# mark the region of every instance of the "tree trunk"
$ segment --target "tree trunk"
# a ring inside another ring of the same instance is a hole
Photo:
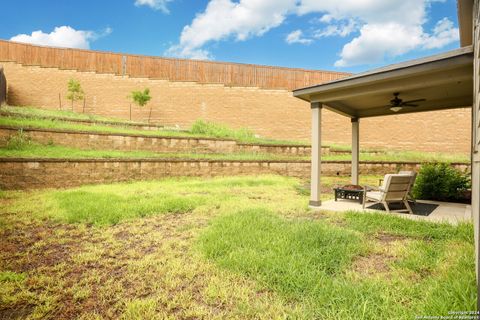
[[[150,107],[148,121],[149,124],[150,122],[152,110],[152,107]]]
[[[74,110],[74,101],[72,98],[71,109],[73,113]]]
[[[132,116],[131,118],[132,105],[130,102],[129,109],[129,118],[131,122]]]

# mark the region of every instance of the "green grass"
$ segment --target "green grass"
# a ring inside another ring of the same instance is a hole
[[[55,145],[45,145],[29,141],[21,143],[10,142],[8,146],[4,147],[0,147],[0,157],[15,158],[48,158],[52,159],[59,158],[82,159],[100,158],[104,159],[115,158],[124,159],[128,158],[143,159],[147,158],[164,159],[184,159],[227,160],[255,160],[259,161],[264,160],[308,160],[308,157],[302,157],[286,156],[262,153],[253,153],[244,152],[224,154],[181,153],[159,153],[147,151],[127,151],[105,150],[85,150]]]
[[[220,266],[244,273],[254,275],[274,289],[286,294],[302,296],[308,288],[322,290],[320,286],[329,276],[341,273],[351,263],[354,256],[363,251],[362,238],[356,233],[320,222],[304,221],[287,221],[262,208],[252,208],[219,218],[200,239],[201,247],[207,258],[215,260]]]
[[[447,316],[449,311],[475,310],[476,291],[472,224],[449,225],[410,220],[384,214],[313,212],[307,208],[308,198],[299,187],[305,184],[296,179],[270,175],[250,177],[182,178],[78,187],[64,190],[5,191],[0,199],[0,309],[4,317],[39,318],[108,318],[141,319],[147,318],[260,319],[412,319],[416,316]],[[339,177],[325,179],[326,184],[334,184]]]
[[[447,162],[445,163],[457,162],[470,163],[470,158],[468,154],[458,153],[425,152],[415,151],[388,151],[371,153],[367,150],[363,151],[361,149],[360,156],[360,161],[403,161],[426,162]],[[322,160],[336,160],[351,161],[351,154],[331,154],[329,155],[322,156]]]
[[[150,136],[163,137],[167,136],[176,137],[211,138],[217,138],[235,140],[243,143],[274,144],[302,145],[306,142],[296,141],[269,139],[256,136],[249,129],[232,129],[225,125],[199,120],[194,124],[190,130],[182,131],[165,129],[153,130],[144,130],[132,129],[127,126],[123,127],[119,126],[113,127],[100,124],[89,125],[78,123],[71,123],[55,119],[47,119],[41,118],[46,116],[53,117],[68,117],[72,119],[91,119],[100,120],[111,121],[95,116],[91,116],[65,111],[57,111],[29,108],[22,111],[23,107],[5,107],[7,111],[12,110],[16,113],[20,113],[18,117],[0,117],[0,125],[15,126],[21,128],[64,129],[70,130],[108,133],[131,134]],[[21,115],[28,115],[34,118],[22,118]]]
[[[158,214],[190,212],[195,209],[226,206],[227,209],[232,206],[236,208],[242,207],[242,201],[248,207],[250,195],[256,192],[263,194],[267,193],[273,198],[282,199],[281,192],[299,184],[295,180],[274,176],[268,176],[257,180],[251,178],[233,177],[210,179],[173,178],[163,180],[159,182],[151,181],[126,183],[109,185],[87,186],[61,191],[40,192],[35,196],[27,200],[17,203],[17,209],[21,211],[25,209],[38,207],[36,213],[41,217],[53,218],[59,221],[78,223],[87,223],[95,225],[113,225],[125,220]],[[306,208],[306,203],[301,202],[302,197],[298,196],[282,203],[269,203],[269,207],[282,207],[282,210],[290,210],[298,206]],[[248,194],[235,195],[236,190],[245,190],[249,190]]]
[[[411,319],[418,315],[448,315],[449,311],[475,310],[474,254],[472,244],[472,225],[468,224],[457,227],[405,220],[397,217],[374,214],[346,213],[346,225],[338,226],[320,221],[293,221],[280,218],[271,212],[260,209],[252,209],[216,219],[210,228],[200,238],[200,247],[206,258],[216,262],[220,267],[254,278],[268,288],[305,305],[306,318],[337,319]],[[374,236],[373,230],[384,233],[392,232],[405,237],[414,237],[403,243],[394,244],[395,259],[380,255],[375,251],[383,250],[382,245],[371,240]],[[359,257],[368,257],[372,254],[371,265],[382,263],[382,259],[388,260],[385,269],[390,269],[387,276],[379,274],[358,277],[352,266]],[[371,223],[380,228],[368,228]],[[364,221],[365,225],[359,224],[358,220]],[[419,279],[414,275],[423,275]],[[449,285],[454,292],[449,292]]]
[[[142,217],[147,217],[156,214],[180,214],[192,211],[195,208],[204,203],[203,198],[199,196],[178,196],[160,192],[154,193],[143,193],[126,195],[104,192],[100,193],[92,191],[80,190],[76,191],[67,191],[55,194],[55,199],[58,205],[59,211],[62,220],[71,223],[86,223],[98,225],[109,225],[116,224],[123,220]],[[115,207],[112,207],[112,203],[115,203]]]
[[[88,125],[76,124],[55,120],[42,119],[41,117],[63,117],[75,119],[91,119],[101,121],[112,121],[116,119],[77,113],[69,111],[48,110],[29,107],[14,107],[8,106],[1,108],[7,111],[19,114],[19,117],[0,117],[0,125],[7,125],[22,128],[36,128],[61,129],[126,134],[132,134],[161,137],[169,136],[176,137],[215,138],[236,140],[242,143],[266,144],[304,145],[308,142],[300,141],[271,139],[259,137],[252,131],[246,128],[233,129],[225,125],[201,120],[197,120],[188,131],[169,130],[165,129],[153,131],[131,129],[127,127],[111,127],[99,124],[95,125]],[[430,152],[383,150],[366,148],[361,150],[360,161],[388,161],[443,162],[470,162],[469,154],[453,153]],[[351,161],[351,154],[332,154],[323,156],[323,160],[338,160]],[[334,150],[350,151],[351,147],[347,145],[329,143],[328,145]],[[22,118],[21,115],[27,115],[39,118]]]
[[[178,153],[159,153],[148,151],[127,151],[105,150],[84,150],[50,144],[46,145],[40,144],[30,140],[27,135],[22,132],[11,137],[6,147],[0,147],[0,157],[48,158],[79,158],[83,159],[92,158],[155,158],[164,159],[168,158],[187,159],[235,160],[309,160],[309,156],[299,156],[279,155],[263,153],[245,152],[225,154]],[[364,161],[413,161],[426,162],[430,161],[449,162],[468,162],[465,155],[462,159],[462,155],[431,153],[409,152],[388,152],[384,154],[370,154],[360,153],[360,159]],[[332,160],[351,161],[350,155],[326,155],[321,158],[325,161]]]
[[[97,115],[87,114],[75,112],[68,110],[62,110],[42,109],[33,107],[25,106],[20,107],[12,106],[2,106],[0,111],[4,111],[9,113],[13,113],[20,116],[39,117],[49,117],[62,118],[76,120],[84,120],[99,121],[108,122],[131,123],[135,123],[135,122],[119,118],[99,116]]]
[[[192,126],[189,133],[208,136],[218,138],[224,138],[236,140],[245,143],[279,144],[293,145],[297,145],[308,144],[307,142],[287,140],[282,140],[261,138],[256,135],[253,131],[247,128],[233,129],[225,125],[212,122],[206,121],[199,119]]]

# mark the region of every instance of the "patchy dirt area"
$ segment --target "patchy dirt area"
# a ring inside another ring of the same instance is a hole
[[[475,299],[459,300],[446,289],[454,287],[472,297],[475,289],[473,234],[469,226],[424,225],[408,220],[333,212],[314,212],[307,209],[308,197],[296,189],[299,181],[274,176],[270,177],[229,177],[210,179],[186,179],[90,186],[75,189],[0,193],[0,319],[306,319],[317,318],[328,319],[340,312],[348,318],[375,318],[380,312],[387,320],[399,310],[404,311],[403,303],[407,300],[415,309],[408,316],[425,313],[418,310],[435,310],[437,305],[460,306],[466,311]],[[212,238],[206,237],[218,221],[223,222]],[[376,301],[376,305],[364,307],[370,301]],[[228,245],[229,236],[236,253]],[[337,302],[329,305],[324,298]],[[351,255],[342,254],[340,250],[349,251]],[[418,300],[418,295],[431,299]],[[326,280],[318,286],[318,279]]]
[[[262,289],[256,289],[253,283],[239,282],[236,278],[222,277],[215,268],[199,259],[191,249],[194,235],[208,223],[205,219],[191,214],[173,214],[132,221],[105,228],[96,228],[91,226],[62,224],[45,221],[38,223],[15,223],[9,228],[0,231],[0,270],[25,276],[23,280],[7,281],[2,291],[3,296],[0,300],[0,319],[46,318],[51,319],[76,319],[81,315],[86,318],[97,316],[113,319],[131,314],[132,318],[148,318],[148,309],[155,314],[181,319],[225,317],[238,311],[238,303],[257,298],[259,304],[265,304],[272,299],[272,294]],[[228,290],[230,286],[244,288],[238,291]],[[149,302],[149,309],[143,305],[146,298]]]

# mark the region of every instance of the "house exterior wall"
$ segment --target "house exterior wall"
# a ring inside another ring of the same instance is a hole
[[[480,249],[480,152],[480,70],[480,14],[479,1],[475,0],[473,16],[474,21],[473,26],[474,68],[474,89],[473,96],[472,119],[472,143],[471,147],[472,155],[472,214],[474,223],[475,235],[476,264],[477,280],[477,310],[480,310],[480,286],[478,278],[480,274],[479,270],[480,266],[479,247]]]

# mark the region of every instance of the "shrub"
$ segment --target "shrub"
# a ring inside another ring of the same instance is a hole
[[[452,167],[446,163],[431,163],[429,164],[424,164],[421,168],[414,187],[413,191],[415,198],[420,199],[444,201],[454,201],[461,200],[464,196],[465,193],[471,186],[470,178],[468,174],[463,173],[459,170]]]
[[[243,141],[247,141],[254,140],[255,136],[254,132],[246,128],[237,129],[237,130],[228,127],[228,126],[212,122],[206,121],[199,119],[193,124],[190,130],[192,134],[198,134],[216,137],[219,138],[227,138],[239,140]]]

